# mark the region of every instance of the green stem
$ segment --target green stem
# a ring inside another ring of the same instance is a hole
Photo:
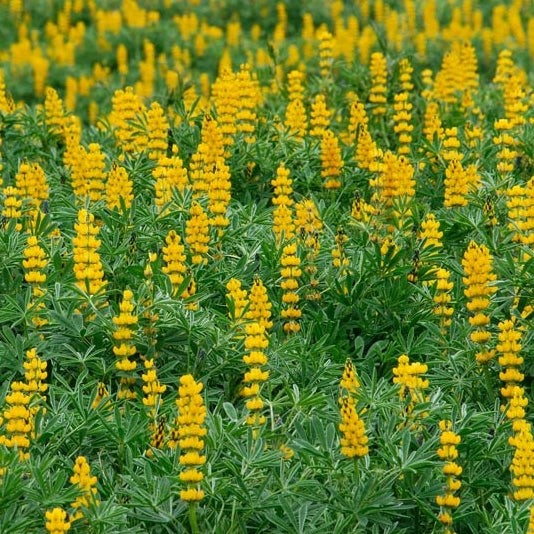
[[[191,534],[200,534],[200,533],[197,520],[196,507],[196,502],[190,502],[189,505],[189,517],[191,529]]]

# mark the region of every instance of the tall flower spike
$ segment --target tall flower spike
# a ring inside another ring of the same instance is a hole
[[[498,361],[503,370],[499,374],[500,380],[504,382],[504,387],[501,388],[501,395],[509,401],[514,395],[514,390],[524,379],[524,374],[520,372],[520,367],[525,359],[519,355],[522,348],[520,341],[522,336],[521,331],[515,328],[515,320],[506,320],[498,324],[499,331],[498,338],[499,342],[496,347],[496,351],[500,354]]]
[[[163,258],[166,264],[162,269],[163,273],[167,274],[170,278],[173,295],[174,297],[184,280],[187,269],[185,262],[186,257],[184,253],[185,249],[181,242],[180,236],[176,232],[175,230],[170,230],[165,240],[167,245],[163,247]]]
[[[12,382],[10,391],[5,398],[5,407],[3,411],[2,418],[4,422],[5,433],[0,435],[0,444],[18,451],[19,458],[20,462],[29,459],[30,454],[28,450],[30,445],[30,438],[32,430],[31,412],[29,407],[31,399],[31,395],[25,392],[25,382]]]
[[[446,477],[446,481],[444,494],[436,497],[436,502],[440,507],[440,512],[437,519],[444,525],[446,534],[453,534],[452,525],[452,511],[458,507],[460,503],[460,498],[454,495],[461,488],[461,483],[458,479],[462,472],[462,467],[455,462],[458,456],[458,452],[455,446],[460,443],[461,439],[459,435],[455,434],[452,430],[452,425],[451,421],[443,420],[438,424],[441,431],[440,440],[440,448],[438,448],[437,453],[440,459],[446,462],[443,468],[443,473]]]
[[[265,417],[261,413],[263,406],[263,401],[260,395],[261,385],[269,378],[269,371],[263,371],[262,368],[267,362],[267,357],[264,352],[269,343],[265,332],[265,328],[257,322],[252,322],[245,325],[245,348],[247,352],[243,358],[244,363],[250,366],[248,371],[245,373],[243,381],[245,385],[241,390],[241,395],[247,399],[246,406],[249,411],[249,415],[246,420],[247,424],[254,427],[254,437],[257,437],[257,427],[265,423]]]
[[[43,316],[45,311],[45,305],[42,301],[35,303],[44,296],[45,292],[44,284],[46,280],[46,274],[43,272],[47,265],[46,253],[39,244],[37,237],[32,235],[27,238],[27,245],[23,252],[24,259],[22,263],[25,273],[24,278],[31,288],[32,298],[27,307],[32,310],[31,320],[34,326],[38,328],[47,324],[48,320]]]
[[[463,256],[462,263],[465,275],[462,279],[465,286],[464,294],[468,300],[466,306],[471,315],[468,322],[473,328],[470,337],[473,342],[479,345],[481,349],[476,355],[477,362],[486,363],[495,356],[495,351],[488,348],[488,344],[492,336],[487,327],[490,322],[490,316],[485,312],[491,306],[491,296],[497,291],[497,287],[491,285],[497,278],[492,269],[492,257],[487,247],[483,244],[479,245],[471,240]]]
[[[94,223],[94,215],[83,208],[78,211],[78,217],[77,222],[73,225],[77,235],[72,239],[73,245],[74,272],[78,288],[91,296],[95,295],[105,287],[106,283],[99,254],[97,251],[101,243],[97,236],[99,232],[99,228]]]
[[[71,505],[76,511],[72,517],[72,521],[74,521],[82,518],[84,514],[82,509],[93,505],[98,506],[99,502],[96,497],[97,493],[97,487],[96,489],[97,480],[97,476],[91,476],[90,466],[84,456],[79,456],[76,460],[73,469],[74,473],[70,478],[70,482],[74,485],[76,485],[81,493]]]
[[[371,56],[370,68],[371,76],[371,84],[372,84],[369,97],[369,101],[373,106],[371,111],[374,116],[381,116],[385,115],[387,109],[386,105],[387,101],[387,64],[385,56],[380,52],[374,52]]]
[[[512,475],[512,483],[515,489],[513,496],[514,500],[519,501],[534,499],[534,441],[530,424],[523,420],[522,423],[514,434],[514,436],[509,438],[509,442],[515,449],[514,454],[510,468]]]
[[[200,394],[203,388],[203,383],[195,381],[193,376],[189,374],[180,377],[179,396],[176,402],[179,413],[176,420],[176,427],[171,434],[170,447],[175,449],[177,444],[180,449],[180,457],[179,461],[183,469],[180,473],[180,480],[186,484],[186,488],[180,491],[180,499],[192,503],[199,501],[204,498],[204,492],[199,486],[204,474],[198,469],[206,463],[206,457],[200,453],[204,447],[204,441],[207,431],[204,425],[206,410],[203,399]]]
[[[137,350],[134,341],[135,332],[134,329],[138,322],[138,317],[134,315],[133,292],[127,289],[123,293],[123,299],[119,306],[120,313],[112,319],[116,327],[113,333],[114,342],[113,351],[117,359],[115,366],[119,373],[121,386],[118,395],[118,399],[132,399],[136,397],[136,393],[131,388],[136,381],[135,372],[138,363],[130,359],[136,354]]]
[[[300,331],[300,325],[299,320],[302,314],[298,306],[300,298],[297,292],[299,285],[298,280],[302,274],[300,267],[300,259],[297,254],[297,245],[295,243],[284,246],[281,259],[281,287],[284,292],[282,298],[284,308],[281,312],[282,319],[284,320],[284,332],[293,333]]]
[[[201,205],[194,200],[190,209],[190,216],[186,223],[186,234],[185,241],[189,246],[191,253],[191,260],[194,265],[203,264],[207,264],[207,254],[209,250],[210,235],[209,234],[209,220]]]
[[[341,186],[341,180],[340,178],[344,164],[341,153],[337,137],[333,134],[331,130],[325,130],[322,137],[321,146],[321,152],[320,156],[322,169],[320,174],[325,181],[323,186],[327,189],[339,189]]]
[[[289,178],[290,171],[285,166],[282,162],[277,170],[275,179],[271,180],[271,184],[274,189],[274,195],[272,201],[275,207],[273,215],[273,229],[277,242],[280,243],[283,235],[285,241],[292,239],[294,235],[293,211],[292,207],[294,203],[293,196],[292,179]]]

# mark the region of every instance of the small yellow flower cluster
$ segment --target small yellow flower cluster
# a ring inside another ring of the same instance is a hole
[[[295,243],[284,246],[281,261],[281,278],[282,276],[281,287],[284,292],[282,299],[284,307],[281,312],[281,315],[284,320],[284,332],[294,333],[300,331],[300,325],[298,321],[302,314],[301,310],[298,308],[299,296],[296,292],[299,286],[298,279],[302,274],[300,267],[301,261],[297,254],[297,245]]]
[[[81,493],[71,505],[76,511],[72,517],[72,522],[82,518],[84,514],[81,508],[86,508],[92,505],[98,506],[100,501],[96,498],[97,492],[97,487],[96,489],[97,480],[97,476],[91,476],[90,467],[85,457],[83,456],[78,456],[73,467],[73,474],[70,478],[71,484],[76,485]]]
[[[344,139],[345,143],[350,146],[354,144],[358,135],[358,131],[365,127],[367,128],[369,121],[364,105],[359,99],[355,93],[351,96],[352,100],[349,115],[349,122],[346,139]]]
[[[286,242],[295,236],[295,225],[293,219],[293,211],[292,207],[294,203],[292,196],[293,194],[292,181],[289,176],[290,172],[282,162],[277,169],[276,178],[270,181],[274,189],[274,195],[272,201],[275,207],[273,215],[273,231],[275,235],[277,243],[282,243],[282,236]]]
[[[207,254],[209,250],[209,243],[210,241],[208,216],[203,209],[200,203],[193,201],[190,208],[190,216],[186,223],[185,236],[185,241],[189,246],[191,253],[191,261],[193,265],[207,264]]]
[[[438,448],[437,453],[440,459],[447,462],[443,467],[443,473],[446,478],[445,493],[436,497],[436,502],[440,507],[440,511],[438,519],[445,527],[445,534],[453,534],[452,525],[452,511],[458,507],[460,503],[460,498],[454,495],[461,488],[461,483],[458,479],[462,472],[462,467],[455,462],[458,456],[457,446],[461,440],[460,436],[456,434],[452,431],[452,422],[448,420],[440,420],[439,427],[441,431],[440,440],[440,448]]]
[[[15,186],[23,200],[28,200],[29,208],[27,215],[30,220],[34,220],[39,212],[41,206],[44,201],[48,200],[49,196],[49,188],[46,176],[41,166],[36,162],[30,163],[24,162],[20,164],[18,172],[15,177]]]
[[[472,315],[469,319],[469,323],[475,330],[469,335],[472,341],[482,346],[481,350],[476,355],[477,362],[485,363],[494,357],[496,351],[485,348],[492,337],[491,333],[486,329],[490,322],[490,317],[485,312],[491,304],[491,297],[498,289],[490,284],[498,278],[492,269],[492,257],[487,247],[483,244],[479,245],[472,240],[463,255],[462,264],[465,275],[462,279],[465,286],[464,294],[468,300],[467,309]]]
[[[72,239],[73,247],[74,273],[76,280],[76,284],[79,289],[91,296],[98,294],[106,285],[99,253],[98,254],[97,250],[102,242],[95,237],[99,234],[99,229],[94,223],[94,215],[85,209],[79,209],[77,222],[73,224],[77,235]]]
[[[180,498],[185,501],[192,502],[201,500],[204,496],[204,491],[198,488],[204,474],[197,469],[206,463],[206,456],[199,454],[204,446],[203,438],[207,432],[204,424],[206,409],[201,394],[203,384],[195,381],[193,376],[189,374],[180,377],[179,396],[176,402],[179,412],[176,422],[176,427],[172,432],[168,447],[175,448],[177,444],[180,449],[180,465],[184,467],[179,476],[181,481],[187,484],[187,488],[180,491]]]
[[[137,349],[134,343],[134,328],[138,321],[138,317],[132,313],[134,311],[133,294],[131,290],[128,289],[123,291],[123,297],[122,301],[119,305],[119,315],[112,318],[113,322],[116,326],[116,330],[113,333],[114,342],[113,351],[117,359],[115,366],[121,377],[120,381],[121,387],[118,394],[118,399],[132,399],[136,397],[136,392],[132,391],[131,387],[136,381],[134,374],[137,367],[137,363],[129,359],[136,354]]]
[[[255,133],[257,120],[256,109],[263,99],[257,78],[251,75],[249,64],[242,64],[236,77],[238,94],[238,108],[236,116],[236,131],[244,134],[244,142],[253,144],[256,140]]]
[[[218,158],[214,166],[209,170],[205,172],[206,180],[209,185],[208,190],[208,210],[212,216],[209,219],[209,224],[213,227],[218,229],[220,235],[225,227],[229,226],[229,220],[227,216],[227,211],[229,203],[231,199],[231,180],[230,169],[223,158]]]
[[[68,520],[67,512],[61,508],[57,507],[51,510],[46,510],[45,515],[46,520],[45,527],[48,533],[53,534],[63,534],[69,530],[70,530],[72,520]]]

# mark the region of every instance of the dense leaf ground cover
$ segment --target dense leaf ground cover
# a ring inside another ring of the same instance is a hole
[[[135,533],[223,532],[534,533],[534,442],[531,428],[534,207],[534,97],[530,67],[534,53],[534,16],[530,2],[427,1],[279,2],[270,1],[1,0],[0,9],[1,222],[0,229],[0,533],[54,532]]]

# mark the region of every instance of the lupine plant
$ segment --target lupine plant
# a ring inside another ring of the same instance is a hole
[[[0,0],[0,533],[259,533],[510,534],[534,532],[533,346],[534,280],[534,10],[527,0],[374,1],[198,0]]]

